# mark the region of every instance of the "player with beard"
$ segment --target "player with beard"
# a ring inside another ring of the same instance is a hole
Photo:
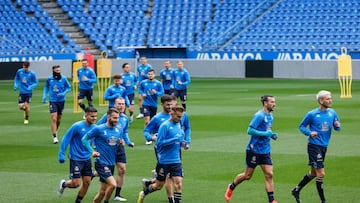
[[[323,183],[325,174],[324,165],[325,157],[328,145],[330,141],[331,136],[332,128],[337,131],[341,130],[340,120],[336,112],[331,108],[332,102],[331,92],[322,90],[315,96],[319,104],[319,108],[314,109],[306,114],[299,126],[299,130],[306,136],[308,136],[308,153],[310,170],[303,178],[299,183],[291,192],[295,199],[297,203],[301,203],[300,197],[300,193],[301,189],[307,185],[310,181],[316,177],[316,186],[321,203],[326,203],[324,192],[324,183]]]
[[[100,203],[104,198],[104,203],[108,203],[110,198],[113,191],[116,186],[116,181],[113,175],[114,173],[114,167],[116,163],[115,154],[116,156],[116,151],[119,145],[124,146],[125,144],[123,137],[123,130],[119,124],[118,126],[119,115],[119,111],[114,108],[112,108],[107,111],[107,122],[103,124],[97,126],[87,133],[82,139],[82,143],[92,155],[95,159],[95,169],[98,174],[100,178],[101,185],[99,190],[93,200],[94,203]],[[94,151],[89,142],[89,140],[93,140],[97,151]]]
[[[119,145],[116,152],[116,165],[118,173],[116,179],[117,187],[116,185],[114,201],[127,201],[127,199],[120,195],[120,194],[124,181],[126,169],[126,154],[125,149],[123,146]],[[120,113],[119,120],[119,124],[123,130],[123,138],[126,145],[133,148],[135,145],[134,143],[130,141],[128,134],[129,119],[125,113],[126,106],[125,105],[125,99],[121,98],[117,98],[116,100],[115,98],[115,107],[119,112]],[[107,115],[105,114],[98,122],[97,124],[99,125],[107,122]]]
[[[48,92],[49,94],[49,106],[51,117],[51,126],[53,141],[54,144],[57,144],[58,142],[57,132],[60,125],[63,111],[65,103],[66,94],[71,91],[71,86],[69,82],[65,76],[61,75],[61,67],[58,65],[52,67],[53,71],[53,75],[47,78],[45,84],[42,98],[42,102],[46,104],[46,99]]]
[[[164,90],[163,86],[160,81],[158,81],[155,77],[155,70],[151,69],[148,72],[148,79],[141,81],[139,88],[139,92],[143,99],[142,106],[143,104],[144,123],[144,127],[145,127],[152,117],[156,115],[157,111],[158,102],[158,98],[162,96],[164,94]],[[150,144],[152,143],[148,143],[146,144]]]
[[[85,110],[85,120],[78,121],[71,126],[65,134],[61,142],[58,155],[58,159],[59,163],[64,163],[66,158],[65,159],[65,154],[67,146],[70,145],[68,156],[70,160],[70,180],[61,180],[59,186],[57,193],[61,197],[63,193],[65,188],[76,188],[80,186],[82,179],[82,185],[78,192],[77,197],[74,203],[80,203],[86,194],[88,190],[89,186],[91,182],[92,171],[91,156],[90,152],[84,147],[81,140],[83,136],[95,126],[97,115],[97,109],[88,106]]]
[[[232,183],[228,185],[227,189],[225,193],[225,199],[228,203],[231,199],[232,194],[236,186],[246,180],[250,180],[252,177],[256,167],[258,164],[261,168],[265,177],[265,189],[267,193],[269,203],[278,203],[274,198],[274,191],[273,172],[272,159],[270,153],[271,149],[270,142],[270,138],[275,140],[277,137],[276,133],[272,132],[273,115],[272,112],[275,108],[275,100],[274,96],[270,95],[265,95],[261,97],[263,108],[258,111],[253,117],[249,125],[247,132],[251,137],[246,149],[246,167],[244,172],[237,175]]]

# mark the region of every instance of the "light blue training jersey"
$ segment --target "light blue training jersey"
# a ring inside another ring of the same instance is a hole
[[[63,74],[60,80],[55,79],[53,76],[48,77],[45,83],[44,87],[43,96],[43,100],[46,100],[46,97],[49,92],[49,101],[52,102],[60,102],[65,101],[66,94],[71,91],[71,86],[69,82],[65,76]]]
[[[165,68],[161,70],[159,74],[160,78],[163,80],[163,84],[164,90],[171,90],[171,84],[172,86],[174,82],[174,78],[173,69],[167,69]]]
[[[91,146],[90,145],[89,140],[94,140],[94,144],[96,147],[96,151],[100,153],[100,156],[95,158],[95,162],[104,165],[111,166],[115,165],[116,162],[115,157],[116,153],[116,149],[119,145],[119,140],[123,138],[123,130],[120,125],[118,125],[114,127],[110,127],[105,124],[100,124],[102,125],[98,125],[88,132],[82,139],[83,146],[84,144],[88,150],[92,152]]]
[[[90,67],[84,68],[82,67],[77,70],[77,71],[79,83],[79,89],[85,90],[89,90],[93,89],[93,86],[96,82],[97,84],[97,78],[95,73]],[[85,82],[84,77],[88,78],[87,82],[86,80]]]
[[[267,131],[272,130],[273,117],[273,113],[267,113],[262,109],[258,111],[257,111],[253,117],[249,125],[249,127],[254,129],[258,131],[263,131],[263,132]],[[266,154],[270,153],[271,149],[270,142],[270,138],[269,136],[265,136],[249,135],[251,136],[248,144],[246,149],[252,151],[257,154]]]
[[[151,68],[152,70],[152,65],[148,64],[148,63],[144,65],[140,63],[137,68],[138,80],[137,78],[138,83],[142,83],[140,82],[146,79],[148,79],[148,72]]]
[[[139,94],[143,95],[146,94],[146,97],[143,98],[143,105],[148,106],[157,107],[158,105],[158,98],[162,96],[164,93],[164,89],[160,81],[154,79],[151,81],[148,79],[141,81],[139,88]],[[152,91],[153,89],[156,90],[156,93],[153,93]]]
[[[22,69],[17,70],[16,74],[14,78],[14,90],[16,90],[19,86],[20,90],[20,94],[32,94],[33,89],[38,85],[38,79],[34,71],[31,70],[27,71],[26,72],[24,68],[20,68]]]
[[[181,159],[180,155],[181,145],[184,139],[184,133],[182,129],[181,128],[180,123],[175,123],[169,120],[167,120],[162,124],[161,124],[157,135],[157,139],[155,145],[157,152],[157,158],[159,163],[162,164],[166,164],[181,163]]]
[[[176,90],[183,90],[187,89],[187,88],[191,82],[190,76],[188,71],[184,68],[182,70],[178,69],[176,69],[173,71],[174,77],[173,85]],[[182,83],[181,85],[177,83],[179,82],[177,81],[181,81]]]
[[[65,153],[68,145],[70,145],[70,148],[68,154],[68,158],[72,160],[81,161],[89,160],[91,158],[91,154],[82,143],[82,139],[85,134],[93,128],[96,126],[94,125],[87,125],[85,121],[83,120],[75,123],[68,129],[61,141],[61,142],[58,154],[59,159],[65,160]]]
[[[120,85],[116,85],[112,84],[114,85],[109,86],[106,90],[104,94],[104,99],[109,101],[109,108],[113,108],[115,105],[115,101],[116,99],[121,97],[122,98],[125,100],[126,107],[129,107],[130,105],[130,103],[126,93],[126,89],[122,86]]]
[[[131,72],[127,73],[121,73],[123,82],[122,85],[126,90],[126,95],[136,94],[135,93],[135,88],[133,87],[137,86],[137,79],[135,73]]]
[[[326,109],[328,110],[322,111],[318,108],[312,110],[307,113],[301,122],[299,126],[299,130],[305,135],[308,136],[308,142],[312,144],[319,145],[325,147],[327,147],[329,143],[331,136],[332,128],[334,128],[334,130],[340,131],[342,127],[336,127],[334,124],[335,120],[340,122],[339,118],[336,112],[331,108]],[[310,134],[312,131],[316,131],[318,133],[316,137],[311,137]]]
[[[159,128],[161,124],[167,120],[169,120],[171,116],[170,114],[166,114],[162,112],[160,112],[151,119],[149,123],[145,126],[143,133],[144,133],[144,136],[147,141],[151,141],[152,139],[152,135],[158,133]],[[186,112],[184,112],[180,124],[181,127],[184,132],[184,139],[186,143],[186,146],[188,147],[190,146],[191,138],[191,127],[190,122],[188,116]]]
[[[129,121],[128,117],[124,113],[120,113],[119,118],[119,120],[118,124],[123,130],[123,135],[122,139],[124,139],[126,145],[128,145],[128,146],[132,144],[128,135],[128,131]],[[105,113],[100,119],[99,121],[98,119],[97,125],[104,124],[107,122],[107,113]]]

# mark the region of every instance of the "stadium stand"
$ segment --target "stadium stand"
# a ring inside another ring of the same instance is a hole
[[[69,18],[74,26],[100,51],[108,51],[111,57],[116,52],[126,51],[130,48],[147,47],[151,48],[164,47],[186,48],[197,51],[252,51],[256,52],[287,51],[338,51],[342,46],[346,46],[349,50],[359,50],[360,36],[359,26],[360,4],[359,0],[255,0],[251,1],[239,0],[87,0],[44,0],[40,1],[32,0],[5,0],[0,2],[0,55],[62,53],[73,53],[80,52],[86,49],[70,33],[44,8],[40,2],[55,2],[57,7],[61,8],[61,12]]]

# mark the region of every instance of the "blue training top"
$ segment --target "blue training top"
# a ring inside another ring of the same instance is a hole
[[[77,70],[77,71],[79,83],[79,89],[85,90],[89,90],[93,89],[93,84],[97,83],[97,80],[95,72],[89,67],[85,68],[82,67]],[[88,80],[84,80],[85,76]]]
[[[273,120],[273,116],[272,113],[267,113],[262,109],[258,111],[257,111],[253,117],[249,125],[249,128],[251,128],[261,132],[271,131],[272,127]],[[270,153],[271,149],[270,142],[270,136],[261,136],[263,135],[252,133],[250,139],[246,149],[252,151],[257,154],[266,154]]]
[[[49,101],[52,102],[60,102],[65,101],[66,94],[71,91],[71,86],[66,77],[62,75],[61,79],[59,80],[56,79],[52,76],[48,77],[45,83],[44,88],[42,101],[43,100],[44,102],[49,91]]]
[[[80,161],[89,160],[91,156],[91,154],[82,143],[82,139],[85,134],[93,128],[96,126],[94,125],[87,125],[85,121],[83,120],[75,123],[69,128],[62,139],[59,150],[58,155],[58,159],[61,160],[65,160],[65,154],[67,146],[70,145],[70,149],[68,153],[68,158],[72,160]]]
[[[129,107],[130,105],[130,103],[126,93],[126,89],[122,86],[120,85],[116,85],[112,84],[114,85],[109,86],[106,90],[104,94],[104,99],[109,101],[109,108],[113,108],[115,104],[115,100],[118,98],[123,98],[125,101],[126,107]]]
[[[171,69],[163,69],[161,70],[159,75],[162,80],[163,80],[163,84],[164,90],[171,90],[171,84],[172,86],[174,82],[174,78],[173,69],[169,68]]]
[[[14,90],[16,90],[20,85],[20,94],[31,94],[33,90],[38,84],[38,80],[36,75],[34,71],[31,70],[27,71],[26,72],[24,68],[20,68],[22,69],[17,70],[16,74],[14,78]]]
[[[177,69],[173,71],[174,77],[173,85],[176,90],[183,90],[187,89],[188,86],[191,82],[190,76],[188,71],[184,68],[182,70],[178,69]],[[177,83],[179,82],[177,81],[181,81],[182,83],[181,85]]]
[[[326,147],[328,146],[331,136],[331,131],[334,126],[334,130],[340,131],[342,127],[335,127],[334,123],[335,121],[339,121],[340,122],[339,118],[336,112],[331,108],[326,109],[328,110],[322,111],[318,108],[312,110],[307,113],[301,122],[299,126],[299,130],[305,135],[309,137],[308,138],[309,143]],[[315,131],[318,133],[317,136],[313,137],[310,136],[311,132],[311,131]]]
[[[91,130],[82,138],[82,142],[88,150],[88,151],[92,152],[93,150],[90,145],[88,140],[94,139],[94,145],[96,146],[96,150],[100,153],[100,156],[95,158],[95,162],[104,165],[111,166],[115,165],[116,162],[115,157],[116,153],[116,149],[119,145],[119,140],[122,139],[123,133],[123,129],[118,125],[114,127],[110,127],[105,124],[102,124],[95,127]]]
[[[164,94],[164,90],[162,85],[159,80],[154,79],[151,81],[148,79],[141,81],[139,88],[139,94],[144,95],[145,93],[146,97],[143,98],[143,105],[148,106],[157,107],[158,105],[158,98],[162,96]],[[152,91],[153,89],[156,90],[156,93],[153,93]]]
[[[180,151],[184,136],[183,130],[181,128],[180,123],[175,123],[169,120],[166,120],[160,127],[157,135],[157,139],[155,145],[155,146],[157,150],[158,161],[160,164],[164,164],[181,163]]]
[[[121,85],[126,88],[126,95],[128,95],[135,94],[135,90],[134,86],[137,86],[137,79],[135,73],[131,72],[129,73],[121,73],[123,82]]]

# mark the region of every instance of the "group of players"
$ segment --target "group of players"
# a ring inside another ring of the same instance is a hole
[[[116,188],[114,200],[119,201],[128,201],[119,194],[123,184],[126,167],[126,157],[124,146],[135,147],[134,143],[130,141],[128,134],[129,123],[133,121],[133,115],[135,91],[138,87],[140,106],[140,113],[136,118],[145,118],[144,136],[148,144],[156,140],[154,147],[157,160],[156,170],[156,177],[152,180],[142,179],[144,190],[140,192],[138,202],[142,202],[146,195],[161,188],[166,183],[169,202],[181,202],[182,167],[180,158],[181,148],[188,149],[190,145],[190,122],[185,111],[187,87],[190,83],[189,73],[183,67],[183,62],[178,60],[178,70],[172,70],[168,59],[164,63],[165,67],[160,74],[161,82],[155,79],[155,72],[143,56],[138,67],[139,78],[130,72],[129,63],[122,65],[123,73],[114,75],[114,84],[108,87],[103,98],[109,101],[109,108],[106,114],[96,123],[97,109],[92,106],[93,86],[96,82],[96,73],[87,66],[87,60],[82,60],[82,66],[78,71],[79,87],[78,104],[85,112],[84,119],[73,124],[67,131],[61,141],[58,157],[59,163],[64,163],[66,148],[70,145],[68,156],[70,160],[70,180],[61,180],[57,193],[61,197],[65,188],[76,188],[80,186],[75,202],[81,202],[87,191],[93,177],[100,176],[101,186],[93,202],[109,202],[112,192]],[[54,144],[58,143],[57,132],[60,123],[66,95],[71,89],[70,83],[61,73],[60,66],[53,66],[53,75],[46,80],[42,102],[46,102],[47,93],[50,93],[50,110],[52,122],[53,140]],[[29,124],[29,114],[32,91],[39,83],[34,72],[29,69],[30,62],[23,62],[23,68],[18,70],[14,82],[14,91],[20,84],[19,108],[25,112],[24,124]],[[157,99],[161,97],[162,112],[157,114]],[[95,173],[92,169],[91,157],[95,158]],[[118,176],[114,179],[114,168],[116,164],[118,171]],[[85,96],[88,101],[88,108],[84,105],[83,100]],[[177,104],[177,97],[181,98],[182,106]],[[125,113],[127,106],[129,110],[129,118]]]
[[[105,98],[109,100],[109,110],[99,121],[95,126],[97,111],[91,104],[87,107],[82,104],[82,100],[85,96],[92,101],[92,91],[87,92],[79,91],[79,105],[85,110],[85,119],[76,123],[66,132],[61,143],[58,158],[60,163],[64,163],[66,147],[70,144],[69,154],[71,179],[67,181],[61,180],[58,191],[61,196],[66,187],[73,188],[80,186],[82,177],[82,184],[75,202],[81,202],[86,193],[92,178],[96,176],[100,176],[101,186],[93,202],[101,202],[104,198],[104,203],[108,202],[113,191],[116,187],[114,200],[127,201],[120,194],[126,168],[126,158],[124,146],[134,147],[128,136],[128,125],[133,119],[134,94],[129,97],[123,95],[124,90],[118,91],[120,84],[125,84],[125,88],[133,83],[127,80],[126,74],[134,76],[127,71],[129,64],[123,64],[124,75],[114,75],[114,85],[110,86],[105,94]],[[169,74],[169,61],[164,62],[165,69],[160,72],[161,83],[156,80],[154,71],[146,62],[146,58],[142,58],[138,70],[139,76],[149,76],[138,83],[140,114],[136,117],[140,118],[145,117],[144,135],[147,144],[155,141],[154,147],[157,160],[154,180],[142,179],[143,190],[139,194],[137,203],[142,203],[147,195],[161,189],[165,184],[169,203],[177,203],[182,201],[182,181],[181,148],[188,149],[190,144],[190,123],[185,111],[186,105],[186,88],[178,91],[176,85],[190,84],[190,77],[186,82],[179,81],[173,72]],[[340,121],[336,112],[331,108],[332,102],[331,92],[322,90],[316,96],[319,107],[308,112],[300,123],[299,130],[308,137],[308,153],[310,170],[291,191],[297,203],[301,203],[300,192],[312,179],[316,179],[316,186],[321,203],[326,203],[324,192],[324,161],[332,130],[341,130]],[[247,132],[251,137],[246,148],[246,167],[243,173],[237,174],[232,183],[228,185],[224,196],[226,201],[230,201],[235,188],[244,181],[251,179],[256,167],[260,165],[265,177],[265,189],[267,193],[269,203],[275,203],[272,159],[270,153],[270,139],[276,140],[278,135],[272,131],[273,116],[272,112],[275,108],[275,97],[271,95],[265,95],[260,98],[263,106],[254,116],[249,125]],[[43,102],[50,89],[50,110],[55,130],[60,125],[61,114],[53,117],[57,109],[62,109],[64,105],[52,104],[52,98],[56,98],[61,101],[70,90],[70,86],[65,77],[61,76],[59,66],[53,66],[53,76],[49,77],[44,88]],[[29,71],[29,63],[25,62],[23,69],[19,70],[15,78],[14,89],[16,90],[20,82],[27,84],[20,87],[19,108],[25,112],[24,124],[28,124],[29,112],[29,104],[31,100],[31,92],[36,86],[38,82],[36,76]],[[158,97],[161,97],[162,112],[156,114]],[[95,173],[92,172],[90,155],[95,158]],[[115,164],[118,170],[118,175],[115,180],[113,175]],[[177,105],[177,96],[181,97],[182,105]],[[125,112],[125,106],[129,107],[129,119]],[[84,75],[83,80],[90,81],[90,77]],[[179,60],[178,67],[184,65]],[[133,85],[131,89],[135,91],[137,87]],[[54,138],[58,138],[55,131]]]

